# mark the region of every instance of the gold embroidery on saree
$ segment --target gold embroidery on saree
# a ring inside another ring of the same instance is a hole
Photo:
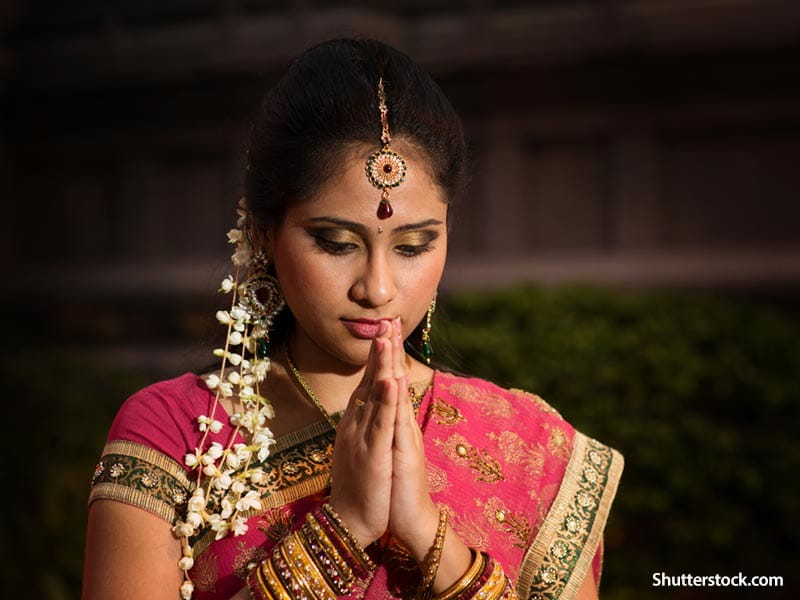
[[[266,483],[257,487],[262,495],[274,493],[282,489],[288,488],[317,475],[327,474],[332,458],[334,432],[329,430],[326,434],[312,439],[301,445],[293,446],[282,451],[270,455],[263,463],[262,467],[267,475]]]
[[[218,567],[217,563],[218,559],[214,552],[210,552],[198,558],[191,572],[192,581],[198,590],[204,592],[216,592],[215,584],[218,578]]]
[[[435,444],[440,447],[447,458],[459,465],[468,467],[478,472],[474,480],[489,483],[496,483],[505,479],[499,462],[484,449],[478,449],[472,446],[463,435],[453,434],[444,441],[439,439],[435,440]]]
[[[432,403],[431,410],[436,417],[436,423],[440,425],[453,425],[461,421],[465,421],[466,420],[457,408],[440,398],[436,398],[436,400]]]
[[[615,451],[577,432],[574,441],[574,449],[561,486],[549,512],[533,543],[526,552],[522,562],[517,588],[520,595],[531,600],[573,600],[591,565],[591,561],[600,539],[623,465],[622,457]]]
[[[260,516],[257,527],[266,537],[274,543],[277,543],[292,531],[292,521],[290,516],[286,514],[284,510],[280,508],[273,508],[268,510]]]
[[[520,435],[515,432],[509,431],[504,431],[499,435],[491,431],[486,435],[491,439],[496,441],[506,461],[513,464],[522,464],[526,475],[533,478],[538,478],[542,476],[544,463],[544,454],[542,449],[532,444],[527,443]]]
[[[566,432],[560,427],[543,422],[542,427],[549,432],[547,443],[547,449],[549,453],[565,461],[570,459],[571,449]]]
[[[514,412],[511,403],[507,398],[500,394],[477,388],[472,385],[461,383],[454,383],[445,387],[454,395],[468,402],[478,404],[482,413],[488,416],[497,416],[503,418],[511,418]]]
[[[529,520],[523,515],[515,513],[507,508],[503,501],[497,497],[492,497],[483,502],[476,499],[476,503],[481,507],[483,515],[486,521],[493,528],[498,531],[508,534],[514,547],[524,549],[530,542],[532,538],[532,529]]]
[[[445,470],[426,460],[426,479],[428,487],[430,493],[436,493],[441,492],[450,486],[450,484],[447,473]]]
[[[516,388],[510,388],[508,391],[518,397],[520,397],[530,401],[539,407],[545,412],[556,416],[561,417],[560,413],[542,398],[538,395]]]
[[[247,543],[240,540],[237,544],[237,553],[232,564],[234,575],[238,578],[245,581],[251,570],[265,559],[267,555],[266,550],[262,547],[248,547]]]

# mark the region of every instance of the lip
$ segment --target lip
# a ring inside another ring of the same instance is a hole
[[[372,339],[378,336],[379,329],[382,321],[391,319],[370,319],[360,318],[358,319],[340,319],[353,336],[362,339]]]

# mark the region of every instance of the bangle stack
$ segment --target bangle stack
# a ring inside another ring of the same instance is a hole
[[[373,562],[349,531],[329,504],[306,515],[306,521],[301,528],[292,532],[279,544],[273,548],[272,555],[255,568],[248,577],[247,584],[254,600],[335,600],[339,596],[348,594],[356,578],[368,578],[376,568]]]
[[[377,567],[328,503],[306,515],[306,522],[273,548],[271,556],[251,571],[246,582],[254,600],[334,600],[349,593],[357,578],[364,580],[373,575]],[[471,559],[470,566],[462,577],[441,593],[433,595],[433,584],[437,575],[447,529],[447,514],[440,510],[436,535],[423,570],[423,576],[419,589],[419,597],[426,600],[517,600],[517,595],[501,565],[482,552],[470,547]]]
[[[517,595],[509,579],[505,574],[501,565],[486,554],[470,547],[472,562],[464,575],[444,591],[432,597],[432,600],[517,600]]]

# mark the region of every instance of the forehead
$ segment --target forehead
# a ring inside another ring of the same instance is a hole
[[[308,201],[295,204],[287,213],[287,220],[294,221],[324,214],[349,219],[368,225],[388,224],[393,226],[408,222],[435,219],[445,222],[447,211],[444,192],[433,180],[421,154],[405,143],[392,143],[392,149],[403,157],[407,165],[406,178],[396,187],[390,189],[389,201],[393,210],[393,216],[386,219],[379,219],[377,213],[382,191],[372,184],[365,173],[368,156],[376,150],[376,146],[358,145],[345,150],[335,163],[328,178]]]

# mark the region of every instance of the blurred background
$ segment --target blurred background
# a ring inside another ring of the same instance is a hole
[[[336,36],[376,37],[407,52],[432,73],[462,116],[476,162],[470,194],[457,211],[434,340],[460,370],[538,392],[581,430],[623,451],[627,466],[607,530],[602,598],[796,598],[798,593],[800,380],[800,4],[795,0],[557,0],[523,1],[383,0],[352,2],[237,0],[6,0],[0,4],[0,256],[5,324],[2,379],[10,412],[2,436],[11,470],[0,532],[3,597],[58,599],[79,597],[88,483],[114,413],[128,394],[153,381],[200,368],[210,361],[219,280],[229,271],[225,232],[234,224],[249,115],[292,58],[312,44]],[[757,591],[651,587],[653,573],[783,575],[784,587]]]

